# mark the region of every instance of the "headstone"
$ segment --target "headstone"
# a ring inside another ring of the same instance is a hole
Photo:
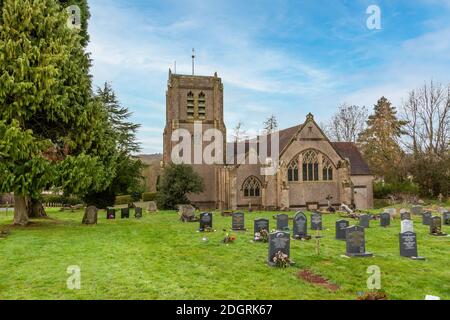
[[[434,216],[431,218],[430,225],[430,233],[431,235],[440,236],[445,236],[448,234],[443,233],[442,230],[442,220],[440,216]]]
[[[404,212],[399,216],[401,216],[401,220],[411,220],[411,214],[408,212]]]
[[[311,214],[311,230],[322,230],[322,217],[321,213],[317,212],[315,212]]]
[[[386,209],[386,212],[389,213],[390,216],[392,217],[396,217],[397,213],[397,212],[396,208],[390,208]]]
[[[364,227],[358,226],[351,226],[346,229],[346,255],[352,257],[369,257],[373,256],[373,254],[365,251],[365,232]]]
[[[178,206],[179,211],[178,212],[180,216],[180,219],[184,222],[188,222],[195,221],[195,209],[192,205],[188,204],[184,204]]]
[[[401,233],[410,232],[414,232],[414,224],[412,220],[411,220],[406,219],[401,221]]]
[[[82,220],[82,224],[90,225],[93,224],[97,224],[97,217],[98,209],[94,206],[89,206],[85,209],[85,213]]]
[[[244,213],[238,212],[232,214],[232,230],[236,231],[240,231],[245,230],[245,222]]]
[[[280,251],[285,254],[289,257],[290,255],[290,234],[286,232],[281,231],[277,231],[269,234],[269,241],[268,264],[274,267],[275,263],[273,261],[273,259],[278,252]]]
[[[359,226],[363,227],[364,228],[369,228],[370,226],[370,216],[366,214],[362,214],[359,218]]]
[[[349,221],[345,220],[337,220],[336,223],[336,239],[339,240],[345,240],[346,238],[346,230],[349,226]]]
[[[403,232],[399,234],[400,255],[404,257],[408,257],[417,260],[424,260],[424,258],[422,257],[418,257],[417,242],[416,235],[414,232],[406,231],[408,232]]]
[[[277,218],[277,230],[281,231],[285,230],[289,230],[289,228],[288,224],[289,218],[287,214],[278,214],[276,218]]]
[[[442,213],[443,223],[445,225],[450,225],[450,211],[447,211]]]
[[[386,212],[380,214],[380,226],[383,227],[388,227],[390,224],[390,214]]]
[[[270,232],[269,227],[269,219],[264,218],[254,219],[254,234],[258,233],[262,230],[267,230],[265,231]]]
[[[431,220],[432,216],[431,212],[427,211],[422,213],[422,224],[425,225],[429,225],[431,224]]]
[[[151,212],[156,212],[158,211],[156,202],[154,201],[150,201],[148,204],[148,211]]]
[[[116,210],[113,208],[107,208],[107,214],[106,218],[109,220],[115,219],[116,217]]]
[[[293,237],[299,239],[305,238],[308,237],[307,230],[307,219],[306,215],[302,212],[298,211],[295,215],[293,221]]]
[[[142,218],[143,214],[142,213],[142,208],[140,207],[136,207],[135,210],[135,218]]]
[[[200,231],[205,231],[206,228],[212,228],[212,217],[213,219],[212,213],[201,213],[200,216]]]
[[[419,205],[415,206],[414,205],[411,209],[411,213],[414,215],[421,215],[423,211],[423,207]]]
[[[121,219],[128,218],[129,218],[129,208],[122,208],[121,211]]]

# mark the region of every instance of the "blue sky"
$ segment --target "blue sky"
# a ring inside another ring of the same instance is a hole
[[[162,152],[162,133],[165,123],[165,94],[169,69],[177,61],[177,73],[189,74],[191,70],[191,51],[194,46],[197,52],[196,74],[211,75],[217,71],[224,83],[225,121],[229,132],[241,120],[250,134],[262,128],[263,121],[273,113],[277,116],[280,129],[304,122],[306,113],[312,112],[318,122],[326,122],[341,103],[369,106],[370,111],[379,97],[386,96],[399,108],[409,91],[432,79],[444,83],[450,83],[450,0],[388,0],[384,1],[344,0],[317,1],[311,0],[292,1],[282,0],[241,1],[227,0],[90,0],[91,17],[89,29],[91,40],[89,47],[93,61],[92,75],[96,86],[108,80],[112,84],[122,103],[134,113],[132,120],[143,125],[138,135],[145,153]],[[381,30],[369,30],[366,25],[367,17],[366,10],[369,5],[378,5],[381,10]]]

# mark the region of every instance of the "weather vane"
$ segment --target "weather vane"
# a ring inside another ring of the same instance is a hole
[[[194,70],[195,64],[195,56],[196,58],[195,54],[195,50],[193,47],[192,52],[192,75],[194,75],[194,74],[195,68]]]

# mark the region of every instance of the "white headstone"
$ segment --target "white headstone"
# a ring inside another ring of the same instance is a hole
[[[390,208],[386,209],[386,212],[390,214],[389,215],[392,217],[395,217],[397,213],[397,210],[394,208]]]
[[[406,219],[401,221],[401,233],[410,232],[414,232],[414,228],[413,221],[411,220]]]
[[[408,212],[408,210],[404,208],[403,208],[401,209],[400,210],[400,214],[403,213]]]

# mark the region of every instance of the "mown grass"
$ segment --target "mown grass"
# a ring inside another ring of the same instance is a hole
[[[198,223],[182,223],[175,212],[161,212],[153,215],[146,213],[143,219],[115,220],[106,220],[104,212],[100,210],[98,226],[81,226],[82,212],[70,213],[60,213],[53,209],[48,209],[52,219],[38,220],[31,226],[24,228],[10,228],[12,219],[10,212],[7,218],[4,212],[0,213],[0,229],[9,228],[12,232],[6,239],[0,239],[0,299],[279,299],[355,299],[359,292],[367,292],[367,267],[373,265],[381,267],[382,289],[388,294],[390,299],[424,299],[426,294],[439,296],[443,299],[450,299],[450,237],[434,237],[428,234],[428,228],[421,225],[419,218],[414,217],[420,255],[426,257],[427,261],[415,261],[400,257],[398,243],[399,221],[394,221],[390,228],[381,228],[375,221],[366,232],[366,249],[374,254],[374,258],[344,258],[345,242],[334,240],[334,226],[338,215],[325,215],[323,236],[320,256],[316,255],[315,241],[291,241],[291,257],[297,264],[287,269],[272,268],[267,266],[267,244],[252,242],[253,219],[259,217],[270,217],[271,228],[275,226],[274,213],[262,212],[246,213],[247,232],[234,232],[237,236],[236,242],[227,246],[220,242],[224,236],[223,228],[231,228],[231,218],[214,213],[214,227],[218,232],[202,234],[197,232]],[[335,292],[299,279],[296,274],[303,268],[308,268],[341,287]],[[81,290],[67,290],[66,281],[70,275],[66,271],[69,265],[78,265],[81,269]],[[450,227],[444,227],[445,232],[450,233]]]

